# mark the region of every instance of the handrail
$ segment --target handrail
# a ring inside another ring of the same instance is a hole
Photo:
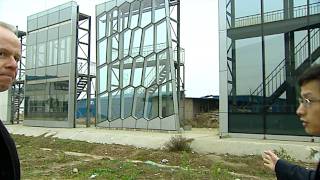
[[[293,10],[293,18],[301,17],[306,16],[308,15],[308,6],[309,8],[309,15],[320,13],[320,2],[316,2],[308,5],[303,5],[294,7]],[[235,27],[241,27],[259,24],[261,24],[261,14],[258,13],[258,14],[249,15],[241,17],[235,18]],[[280,9],[280,10],[269,11],[269,12],[264,13],[264,22],[272,22],[277,21],[284,20],[284,9]]]
[[[286,76],[285,75],[285,60],[287,59],[283,59],[274,69],[265,79],[266,79],[266,88],[268,92],[267,96],[271,95],[274,93],[274,89],[278,89],[285,80]],[[303,53],[308,52],[306,48],[308,48],[308,35],[306,35],[294,48],[295,52],[294,52],[296,68],[296,69],[309,57],[302,56],[298,54]],[[311,53],[315,50],[320,47],[320,29],[316,29],[318,30],[313,30],[312,29],[310,38],[311,48]],[[256,89],[251,93],[250,92],[250,96],[262,96],[263,88],[263,83],[260,83]],[[273,87],[274,83],[273,84],[275,78],[275,88]],[[270,91],[270,86],[272,87],[271,92]],[[278,76],[280,73],[280,77]],[[247,105],[243,106],[246,107]],[[303,61],[300,60],[303,59]]]

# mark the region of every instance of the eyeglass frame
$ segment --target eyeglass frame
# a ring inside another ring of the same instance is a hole
[[[300,97],[298,100],[299,104],[301,105],[302,104],[305,108],[309,108],[312,104],[312,103],[316,102],[320,102],[320,99],[316,99],[302,98]]]

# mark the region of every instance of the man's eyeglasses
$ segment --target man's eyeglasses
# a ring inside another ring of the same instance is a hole
[[[312,103],[316,102],[320,102],[320,99],[313,99],[303,98],[299,98],[299,103],[302,104],[303,104],[303,106],[307,108],[311,106]]]

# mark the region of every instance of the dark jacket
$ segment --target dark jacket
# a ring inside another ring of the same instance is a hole
[[[0,121],[0,179],[3,180],[19,180],[20,178],[20,164],[15,144],[13,140],[7,130],[3,124],[1,120]]]
[[[275,170],[276,174],[278,180],[316,180],[320,179],[319,174],[319,163],[317,169],[317,170],[306,169],[306,168],[298,166],[298,165],[291,164],[286,161],[279,159],[276,164],[275,166]],[[318,173],[317,177],[316,174],[316,173]]]

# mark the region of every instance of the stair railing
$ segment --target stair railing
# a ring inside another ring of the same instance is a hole
[[[266,78],[266,96],[268,97],[272,95],[286,80],[285,63],[285,59],[283,59]],[[296,69],[306,60],[308,59],[308,36],[306,36],[294,47],[295,53],[294,52],[295,59]],[[320,30],[318,29],[316,30],[311,30],[310,43],[311,41],[311,52],[315,51],[316,49],[320,47]],[[258,87],[250,94],[251,98],[255,96],[262,96],[263,90],[263,83],[260,83]],[[242,109],[247,107],[250,103],[250,102],[244,106],[242,106]]]

